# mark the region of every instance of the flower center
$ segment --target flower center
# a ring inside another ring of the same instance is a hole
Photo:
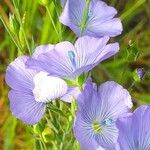
[[[100,133],[102,130],[102,128],[99,122],[95,122],[92,124],[92,128],[96,134]]]
[[[37,73],[33,79],[34,85],[35,86],[33,90],[33,94],[35,98],[35,99],[37,102],[41,102],[46,103],[51,101],[57,98],[59,98],[64,95],[67,91],[67,85],[65,81],[57,77],[48,76],[48,73],[44,72],[40,72],[38,73]]]
[[[75,53],[72,51],[68,51],[68,55],[69,59],[71,62],[74,68],[76,68]]]

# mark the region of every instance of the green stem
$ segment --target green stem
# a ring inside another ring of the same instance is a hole
[[[25,33],[24,27],[22,21],[19,11],[19,9],[18,9],[16,4],[15,1],[16,0],[13,0],[13,3],[15,7],[16,13],[17,18],[21,28],[22,28],[22,31],[26,44],[27,47],[30,55],[32,55],[31,49],[30,48],[29,43],[27,39],[27,37]]]
[[[4,21],[0,15],[0,18],[4,26],[12,40],[18,49],[21,54],[23,54],[24,53],[21,47],[16,41],[16,39],[14,39],[14,37],[9,30],[9,29]]]
[[[39,140],[39,142],[41,150],[44,150],[42,142]]]
[[[135,80],[133,83],[132,81],[132,83],[128,89],[131,93],[132,90],[134,89],[132,89],[136,82]]]
[[[46,9],[50,19],[52,23],[54,29],[59,39],[60,42],[62,38],[61,39],[61,35],[59,35],[59,33],[57,29],[51,14],[48,6],[46,6]]]
[[[64,133],[63,136],[62,141],[60,146],[60,150],[63,150],[63,144],[64,146],[63,142],[65,141],[66,133]]]
[[[139,0],[132,6],[134,7],[132,7],[122,14],[120,18],[122,19],[120,20],[123,20],[129,16],[131,13],[132,15],[132,11],[133,12],[146,1],[144,0]]]
[[[59,7],[57,7],[61,4],[59,3],[61,2],[53,0],[53,4],[54,3],[57,16],[57,17],[59,21],[60,12],[61,14]],[[59,22],[58,26],[59,24],[59,33],[62,41],[62,24]]]
[[[44,141],[42,134],[40,134],[41,141],[43,145],[45,150],[48,150]]]
[[[87,0],[86,3],[86,7],[84,11],[84,13],[80,26],[81,31],[80,35],[81,37],[83,33],[87,23],[88,18],[89,8],[90,0]]]

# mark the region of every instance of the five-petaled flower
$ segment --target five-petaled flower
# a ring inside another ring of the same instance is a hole
[[[103,148],[109,150],[114,150],[118,145],[117,141],[118,135],[118,130],[116,126],[116,121],[118,117],[128,112],[132,106],[132,103],[131,98],[128,92],[128,91],[118,84],[112,81],[109,81],[102,84],[98,87],[93,83],[91,82],[87,83],[82,93],[78,96],[77,100],[78,108],[78,112],[77,110],[74,126],[74,132],[77,139],[81,145],[82,149],[85,150],[97,150]]]
[[[29,57],[25,56],[21,56],[16,59],[7,67],[6,74],[6,83],[11,87],[11,91],[9,92],[8,96],[10,100],[10,107],[13,114],[24,122],[28,124],[36,124],[42,117],[45,111],[46,105],[49,101],[50,102],[55,99],[59,98],[63,100],[64,101],[71,102],[73,97],[78,95],[79,90],[78,88],[74,88],[68,87],[65,81],[57,77],[49,76],[48,73],[44,72],[40,72],[27,68],[26,68],[25,64],[27,60]]]
[[[86,2],[86,0],[67,0],[65,7],[61,16],[60,17],[60,22],[67,26],[68,26],[74,31],[77,36],[86,35],[96,37],[101,37],[105,36],[114,37],[121,34],[122,30],[122,26],[121,21],[119,18],[114,18],[114,17],[117,13],[116,9],[110,6],[109,6],[104,2],[100,0],[93,0]]]
[[[36,53],[34,53],[32,58],[27,61],[26,65],[31,68],[34,69],[43,70],[47,72],[51,75],[54,75],[63,78],[68,78],[73,79],[78,76],[84,72],[87,72],[93,68],[97,65],[102,61],[112,56],[118,52],[119,50],[119,43],[107,44],[108,40],[109,42],[109,37],[97,38],[86,36],[80,38],[76,41],[74,45],[71,43],[67,41],[59,43],[55,45],[50,45],[37,47],[35,51],[39,53],[37,57]],[[40,54],[40,51],[42,51],[42,54]]]

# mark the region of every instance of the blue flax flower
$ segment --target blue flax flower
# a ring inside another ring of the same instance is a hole
[[[44,72],[40,72],[27,68],[26,68],[25,64],[27,60],[29,57],[25,56],[21,56],[16,59],[7,67],[5,80],[7,84],[11,87],[11,89],[8,95],[10,102],[10,108],[13,114],[24,122],[28,124],[36,124],[42,117],[45,111],[47,102],[48,103],[55,99],[60,98],[65,101],[70,102],[71,102],[73,96],[77,96],[77,95],[79,91],[77,88],[69,88],[64,80],[61,79],[57,77],[49,76],[48,73]]]
[[[77,36],[86,35],[96,37],[100,37],[105,36],[114,37],[121,34],[122,30],[123,30],[122,27],[121,21],[120,19],[115,17],[115,16],[117,13],[116,9],[110,6],[109,6],[104,2],[100,0],[87,0],[87,2],[86,4],[86,0],[67,0],[62,14],[60,17],[60,22],[69,27],[74,31]]]
[[[34,69],[43,70],[47,72],[51,75],[60,76],[58,77],[67,78],[74,78],[78,76],[84,72],[87,72],[93,68],[102,61],[112,56],[118,52],[119,50],[119,43],[107,44],[108,40],[109,42],[109,37],[97,38],[85,36],[80,38],[76,41],[74,45],[71,43],[67,41],[59,43],[55,45],[50,45],[37,47],[36,52],[38,52],[38,56],[34,53],[32,58],[27,61],[26,65],[31,68]],[[40,51],[43,51],[41,55]]]
[[[119,118],[117,122],[117,126],[119,130],[119,137],[118,141],[120,145],[120,149],[123,150],[150,150],[150,106],[143,105],[145,106],[141,106],[135,110],[133,114],[129,114],[124,116],[124,117]]]
[[[74,126],[74,132],[75,136],[79,142],[83,150],[103,150],[101,149],[112,150],[117,149],[118,145],[117,142],[118,134],[118,130],[116,126],[116,122],[117,118],[125,113],[129,112],[130,108],[132,107],[132,103],[131,98],[127,90],[126,91],[123,87],[116,83],[112,81],[109,81],[104,83],[98,87],[93,83],[91,82],[87,83],[82,93],[78,96],[77,100],[78,108],[78,112],[77,110]]]

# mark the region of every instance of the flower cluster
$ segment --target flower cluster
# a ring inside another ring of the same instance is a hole
[[[108,5],[104,2],[100,0],[62,0],[61,3],[63,11],[60,17],[60,22],[68,27],[76,34],[78,38],[74,44],[68,41],[63,41],[55,45],[50,44],[37,47],[31,57],[27,56],[21,56],[17,58],[7,67],[6,74],[6,82],[10,87],[11,89],[8,95],[10,102],[10,109],[15,116],[24,122],[32,125],[38,123],[45,113],[46,105],[52,101],[57,99],[70,103],[71,103],[74,97],[77,103],[78,109],[75,115],[74,126],[73,130],[76,138],[80,144],[83,150],[120,150],[118,149],[125,150],[150,150],[150,131],[148,126],[150,123],[150,106],[143,106],[139,108],[133,113],[131,113],[132,103],[131,97],[128,91],[118,84],[113,81],[108,81],[98,86],[92,82],[91,76],[88,76],[81,85],[77,84],[73,86],[69,85],[68,81],[74,82],[81,74],[86,74],[101,62],[116,54],[119,50],[119,43],[109,43],[110,38],[121,34],[122,30],[122,25],[120,19],[115,17],[117,13],[116,9]]]

